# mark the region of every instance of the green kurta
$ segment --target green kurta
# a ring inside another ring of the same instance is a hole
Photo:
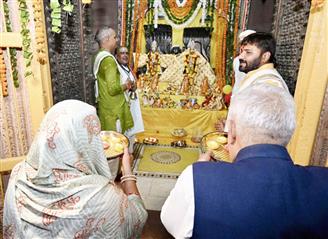
[[[112,57],[108,56],[101,61],[97,75],[99,95],[98,102],[98,114],[100,119],[101,125],[102,130],[112,130],[116,131],[116,120],[119,119],[121,124],[123,134],[127,130],[133,127],[133,121],[129,106],[124,96],[124,92],[121,86],[120,81],[120,74],[117,67],[116,61]]]

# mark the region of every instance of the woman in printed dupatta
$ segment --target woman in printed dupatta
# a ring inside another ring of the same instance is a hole
[[[133,238],[140,237],[144,224],[147,218],[147,214],[136,186],[136,177],[132,175],[128,151],[126,148],[122,160],[123,179],[122,184],[122,189],[114,184],[103,150],[103,146],[99,135],[100,131],[100,124],[94,107],[76,100],[67,100],[57,104],[50,109],[43,120],[38,133],[25,160],[14,167],[10,179],[6,193],[3,222],[4,238]]]

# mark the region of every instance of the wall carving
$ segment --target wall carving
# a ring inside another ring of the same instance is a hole
[[[310,2],[307,0],[276,0],[273,28],[273,33],[277,41],[277,47],[276,56],[278,64],[277,68],[286,82],[291,93],[294,94],[302,53],[306,31],[310,8]]]
[[[74,10],[70,16],[62,11],[62,30],[60,34],[55,34],[50,31],[50,13],[49,2],[45,6],[46,20],[48,40],[51,76],[52,80],[53,98],[54,103],[67,99],[76,99],[84,101],[91,104],[94,104],[93,84],[94,80],[91,72],[91,49],[93,38],[92,39],[91,18],[91,11],[89,5],[82,6],[80,1],[76,0],[70,2],[74,5]]]

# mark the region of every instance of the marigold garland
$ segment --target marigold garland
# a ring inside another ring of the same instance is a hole
[[[162,0],[162,5],[165,12],[168,17],[173,23],[177,24],[181,24],[187,21],[193,14],[197,7],[198,3],[198,1],[194,0],[189,0],[183,8],[179,8],[176,4],[174,0]]]
[[[170,15],[176,19],[181,20],[188,16],[193,7],[193,5],[196,1],[191,0],[187,0],[186,5],[185,3],[184,7],[180,7],[177,5],[175,0],[166,0],[168,8],[168,11],[170,11]],[[165,1],[162,1],[164,6],[166,5]]]
[[[37,44],[36,45],[36,50],[38,58],[37,59],[41,65],[46,63],[46,56],[45,37],[45,33],[43,29],[43,25],[42,8],[43,8],[41,0],[34,0],[33,3],[34,17],[35,27],[35,31],[36,35],[35,38]]]
[[[218,0],[217,3],[217,16],[216,20],[217,37],[217,49],[221,49],[216,51],[216,75],[217,77],[216,88],[222,90],[222,88],[225,83],[225,75],[226,53],[226,49],[227,27],[227,21],[228,21],[227,17],[228,13],[229,1],[227,0]]]
[[[8,84],[6,76],[6,67],[3,55],[3,51],[0,47],[0,78],[1,82],[2,96],[6,97],[7,95],[8,97]]]
[[[219,2],[217,7],[216,28],[217,29],[216,40],[217,45],[216,48],[217,49],[216,54],[216,68],[215,66],[216,74],[216,88],[221,90],[222,89],[222,85],[221,76],[222,78],[221,68],[222,54],[221,56],[222,44],[222,38],[220,37],[222,29],[218,27],[220,26],[220,20],[219,15],[220,15],[222,10],[221,6],[221,2]]]
[[[121,39],[121,45],[124,46],[125,46],[126,42],[125,40],[126,38],[126,11],[127,13],[126,8],[127,5],[126,0],[123,0],[122,5],[122,22]]]
[[[136,74],[138,67],[139,58],[140,54],[141,44],[142,44],[143,30],[144,22],[145,12],[147,8],[147,4],[146,1],[141,1],[140,4],[140,9],[138,13],[139,13],[138,28],[137,35],[136,40],[137,38],[136,51],[135,61],[134,63],[133,72]]]
[[[227,39],[228,23],[229,19],[226,19],[228,20],[224,22],[224,28],[223,45],[223,49],[222,54],[223,52],[222,71],[222,75],[223,83],[225,86],[227,80],[225,76],[226,68],[226,61],[227,43]],[[224,15],[227,16],[228,16],[229,10],[229,0],[225,0],[224,11]]]

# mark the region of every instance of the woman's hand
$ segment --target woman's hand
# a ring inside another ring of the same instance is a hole
[[[130,195],[132,194],[140,196],[136,183],[137,179],[137,177],[132,173],[130,159],[130,155],[126,146],[124,149],[124,153],[122,159],[122,172],[123,176],[121,178],[122,189],[126,195]]]
[[[132,174],[130,158],[130,155],[127,147],[124,148],[124,153],[122,159],[122,174],[124,175],[128,175]]]

